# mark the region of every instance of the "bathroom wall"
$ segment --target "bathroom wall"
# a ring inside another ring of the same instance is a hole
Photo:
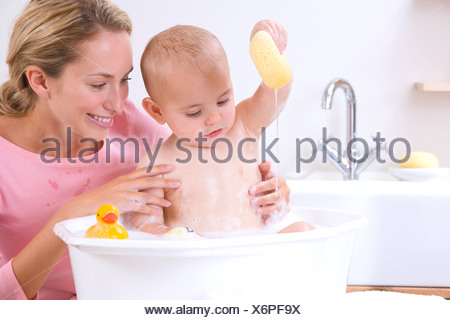
[[[399,137],[407,139],[413,151],[430,151],[437,155],[442,167],[450,167],[450,93],[429,93],[416,91],[413,83],[419,81],[450,81],[450,2],[446,0],[379,0],[375,1],[347,0],[336,1],[332,0],[270,0],[245,1],[239,0],[188,0],[142,1],[114,0],[118,5],[130,14],[134,25],[133,40],[135,70],[132,74],[130,96],[138,106],[145,95],[139,69],[140,55],[149,39],[158,32],[175,24],[193,24],[206,28],[218,36],[227,52],[232,72],[236,101],[241,100],[251,95],[258,85],[260,80],[248,54],[249,35],[255,22],[264,18],[276,19],[288,29],[289,41],[287,50],[294,72],[293,89],[287,106],[279,118],[279,172],[289,177],[305,177],[316,171],[336,171],[330,163],[322,163],[322,155],[318,152],[316,160],[309,164],[302,164],[300,173],[296,173],[296,139],[310,138],[316,141],[321,138],[323,126],[327,128],[328,133],[345,143],[346,111],[344,95],[338,91],[332,110],[321,110],[321,101],[324,88],[331,79],[338,77],[347,79],[355,90],[357,102],[357,134],[368,141],[369,145],[373,144],[371,135],[379,131],[389,144],[394,139]],[[5,61],[8,37],[13,20],[26,1],[0,0],[0,60]],[[386,170],[387,166],[396,166],[385,152],[380,158],[388,160],[386,164],[374,163],[363,173]],[[398,158],[406,151],[403,143],[396,143],[393,155]],[[305,142],[301,148],[301,156],[305,159],[312,155],[312,150]],[[7,78],[7,66],[3,61],[0,65],[0,81]],[[275,125],[271,125],[266,138],[269,143],[275,137]]]

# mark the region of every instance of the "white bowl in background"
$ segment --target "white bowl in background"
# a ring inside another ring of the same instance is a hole
[[[402,181],[431,181],[440,179],[448,176],[449,168],[395,168],[389,167],[388,169],[390,174],[398,179]]]

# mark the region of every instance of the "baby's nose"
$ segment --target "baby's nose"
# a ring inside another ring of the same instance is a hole
[[[205,122],[206,125],[209,126],[213,125],[220,121],[221,117],[219,113],[210,113],[207,118]]]

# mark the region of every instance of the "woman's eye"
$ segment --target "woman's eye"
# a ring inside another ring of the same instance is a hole
[[[91,84],[91,88],[92,87],[95,89],[100,89],[106,85],[106,83],[103,83],[99,84]]]
[[[221,101],[220,100],[217,104],[220,106],[225,105],[229,100],[229,98],[226,99]]]
[[[199,115],[200,115],[201,111],[199,111],[192,113],[188,113],[187,116],[190,117],[195,117]]]
[[[122,79],[121,82],[123,84],[127,84],[129,80],[133,79],[129,77],[126,78]]]

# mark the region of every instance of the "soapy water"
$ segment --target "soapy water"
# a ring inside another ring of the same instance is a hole
[[[291,224],[295,222],[306,221],[294,213],[289,213],[290,208],[283,199],[282,204],[282,209],[271,215],[270,216],[270,223],[256,228],[237,230],[217,231],[201,232],[201,237],[195,234],[191,234],[172,236],[163,234],[161,235],[155,235],[140,231],[131,222],[130,215],[129,213],[125,213],[120,216],[119,223],[128,229],[129,235],[129,239],[138,240],[193,240],[217,238],[237,237],[254,236],[272,234],[277,233]],[[144,225],[147,223],[155,222],[155,216],[151,215],[140,225]],[[234,225],[239,224],[238,218],[233,218],[229,225]],[[313,225],[317,228],[320,226]]]
[[[256,228],[230,231],[220,231],[201,232],[201,236],[194,233],[188,233],[185,235],[181,235],[171,236],[166,234],[156,235],[140,231],[136,228],[130,225],[129,220],[129,215],[125,214],[121,215],[118,223],[126,227],[129,233],[129,239],[134,240],[155,240],[164,241],[168,240],[173,241],[201,240],[219,238],[225,238],[242,237],[275,234],[295,222],[306,221],[295,213],[288,213],[290,207],[286,206],[277,214],[277,218],[273,220],[270,224]],[[326,227],[314,224],[313,225],[317,228],[308,232],[315,232],[315,230],[326,228]],[[81,231],[74,236],[80,237],[84,237],[84,232]]]
[[[288,213],[290,210],[289,206],[284,206],[282,210],[276,214],[276,218],[272,219],[270,223],[257,228],[229,231],[223,231],[201,232],[201,237],[195,233],[188,233],[185,235],[170,235],[164,234],[156,235],[140,231],[139,229],[131,225],[130,215],[127,213],[121,214],[118,223],[126,228],[129,234],[129,240],[136,240],[169,241],[185,241],[204,240],[218,238],[230,238],[267,235],[277,233],[283,229],[296,222],[306,222],[304,218],[302,218],[300,214],[293,212]],[[317,230],[326,229],[330,227],[311,223],[317,229],[306,231],[307,233],[318,232]],[[78,238],[84,238],[86,230],[74,231],[74,236]],[[95,215],[92,215],[92,224],[96,220]],[[153,216],[149,216],[149,220],[155,219]],[[116,241],[128,241],[126,240],[113,240]]]

